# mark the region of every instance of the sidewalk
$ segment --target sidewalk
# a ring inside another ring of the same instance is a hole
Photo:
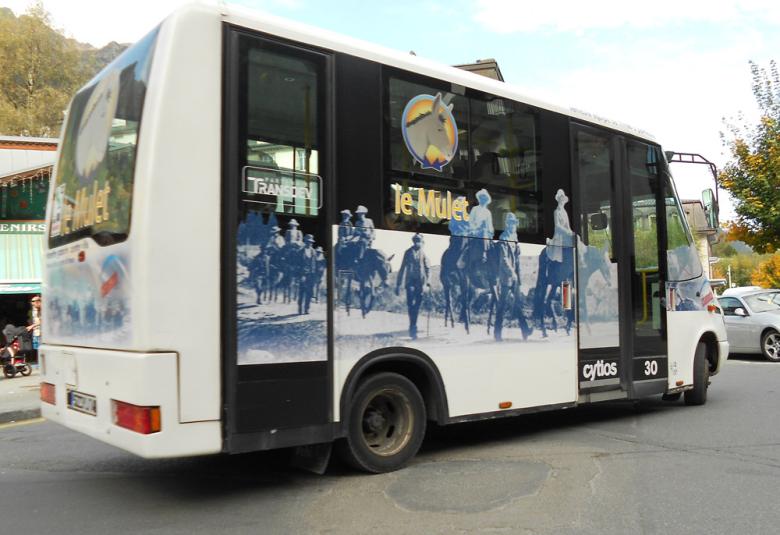
[[[34,369],[30,376],[24,377],[18,374],[12,379],[5,378],[0,372],[0,424],[40,417],[39,386],[40,378],[38,369]]]

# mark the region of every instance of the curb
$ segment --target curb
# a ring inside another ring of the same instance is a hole
[[[23,421],[42,417],[40,408],[35,408],[33,409],[24,409],[0,413],[0,424]]]

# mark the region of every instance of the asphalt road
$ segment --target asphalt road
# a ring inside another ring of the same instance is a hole
[[[780,519],[780,366],[748,358],[730,361],[714,380],[704,407],[690,407],[653,398],[639,404],[607,404],[493,422],[455,426],[432,433],[412,466],[396,473],[374,476],[362,476],[335,463],[324,477],[287,468],[285,452],[149,462],[44,421],[0,426],[0,533],[28,534],[49,533],[266,533],[401,534],[468,533],[730,533],[777,533]]]

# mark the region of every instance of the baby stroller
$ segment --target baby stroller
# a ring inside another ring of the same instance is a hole
[[[31,349],[31,343],[29,335],[25,327],[16,327],[10,324],[3,329],[3,334],[8,343],[4,346],[0,346],[0,363],[2,363],[3,373],[6,378],[13,378],[19,373],[24,376],[29,376],[32,372],[32,368],[26,361],[25,351]]]

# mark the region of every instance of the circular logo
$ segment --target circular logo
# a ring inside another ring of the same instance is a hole
[[[402,131],[405,144],[410,153],[423,169],[433,169],[441,172],[443,167],[450,163],[457,152],[457,125],[452,112],[453,104],[445,105],[442,101],[441,93],[435,96],[429,95],[419,95],[411,99],[406,106],[402,115]]]

